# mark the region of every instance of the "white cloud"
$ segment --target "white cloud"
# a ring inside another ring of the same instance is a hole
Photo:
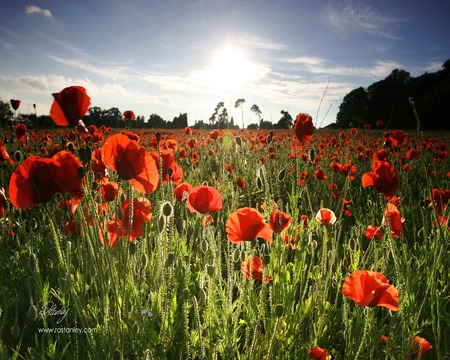
[[[392,16],[378,12],[368,5],[361,4],[355,5],[351,1],[347,1],[342,3],[330,5],[325,8],[325,17],[332,26],[344,33],[351,31],[357,31],[371,34],[390,39],[400,39],[395,33],[394,26],[399,23],[407,21],[406,19]]]
[[[41,8],[38,6],[26,6],[25,11],[26,14],[40,14],[48,18],[52,18],[52,14],[50,10]]]

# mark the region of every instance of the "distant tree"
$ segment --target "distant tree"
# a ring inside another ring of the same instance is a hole
[[[352,124],[362,125],[368,122],[368,116],[369,100],[367,91],[362,87],[360,87],[354,90],[353,90],[345,96],[339,108],[339,111],[337,115],[337,125],[341,128],[348,128]]]
[[[380,119],[384,121],[386,125],[391,127],[406,128],[410,128],[415,126],[413,116],[409,102],[409,88],[411,80],[410,73],[403,70],[394,69],[388,77],[371,85],[367,89],[367,94],[369,102],[367,117],[364,121],[373,125]]]
[[[250,110],[258,117],[259,121],[261,121],[261,118],[262,114],[260,110],[258,105],[254,104],[254,106],[253,104]]]
[[[224,105],[224,102],[219,102],[215,108],[214,112],[211,116],[209,120],[211,128],[215,127],[222,128],[227,128],[228,126],[228,112]]]
[[[180,113],[181,114],[177,117],[174,117],[173,121],[174,125],[174,129],[175,128],[183,129],[188,126],[188,118],[187,113],[182,114]]]
[[[265,120],[261,118],[259,125],[259,129],[273,129],[274,127],[272,123],[273,122],[267,121],[265,121]]]
[[[160,128],[165,128],[166,126],[166,121],[162,119],[162,117],[156,114],[152,114],[149,116],[148,123],[149,128],[157,129]]]
[[[99,107],[91,107],[88,109],[88,113],[85,117],[84,122],[87,125],[95,124],[94,125],[98,126],[102,125],[103,110]]]
[[[235,104],[235,108],[239,108],[238,107],[242,110],[241,111],[242,129],[244,129],[244,117],[243,104],[245,103],[245,99],[241,98],[240,98],[236,100]]]
[[[251,125],[250,123],[247,127],[248,130],[257,130],[259,128],[258,125],[259,124],[253,123]]]
[[[194,125],[191,127],[194,129],[205,129],[209,128],[209,125],[207,124],[202,120],[197,120],[199,121],[196,121]]]
[[[274,127],[277,129],[288,129],[292,128],[293,124],[293,119],[292,117],[287,111],[281,110],[282,117],[280,119]]]
[[[13,113],[9,102],[4,102],[0,100],[0,123],[3,129],[6,126],[11,123],[13,117]]]

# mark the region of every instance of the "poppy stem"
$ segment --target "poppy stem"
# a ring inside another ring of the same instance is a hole
[[[360,355],[363,350],[369,330],[370,322],[372,321],[373,309],[369,308],[366,308],[363,310],[367,311],[364,324],[363,335],[360,342],[357,352],[354,358],[359,359],[364,358]]]

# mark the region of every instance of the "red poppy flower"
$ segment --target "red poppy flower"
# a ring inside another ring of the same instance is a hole
[[[382,226],[387,225],[390,227],[392,237],[395,238],[399,237],[402,233],[402,225],[404,221],[404,219],[402,218],[398,209],[393,203],[387,203],[387,205],[385,209],[383,218],[382,222]]]
[[[122,210],[123,214],[122,223],[123,234],[128,237],[130,241],[135,241],[135,239],[144,235],[144,228],[143,230],[144,223],[150,221],[152,217],[151,204],[149,200],[143,197],[133,198],[133,205],[131,210],[130,202],[129,198],[124,201],[121,205]]]
[[[275,209],[271,212],[270,217],[270,225],[273,231],[273,232],[278,233],[286,229],[290,226],[292,222],[292,218],[287,214],[283,212],[278,209]]]
[[[0,218],[4,217],[5,213],[6,203],[6,195],[5,190],[1,185],[0,187]]]
[[[375,237],[376,240],[381,240],[381,239],[383,236],[382,228],[381,227],[377,227],[373,225],[369,225],[365,233],[365,236],[370,240],[371,240]]]
[[[182,146],[179,150],[178,155],[179,153],[179,160],[181,161],[185,160],[186,156],[187,153],[185,148],[183,147]]]
[[[127,135],[120,133],[108,138],[101,149],[102,160],[106,167],[116,172],[122,180],[129,180],[133,187],[139,192],[149,194],[153,192],[159,185],[159,171],[155,157],[143,147],[138,144],[136,140],[131,140]]]
[[[15,125],[14,129],[16,137],[23,145],[26,145],[27,141],[27,137],[26,136],[27,132],[27,128],[25,124],[21,123]]]
[[[383,193],[387,199],[394,196],[398,188],[398,183],[397,174],[395,168],[389,162],[383,161],[374,161],[372,164],[372,171],[368,173],[364,173],[362,177],[362,184],[363,188],[370,186],[374,186],[378,193]]]
[[[332,226],[337,221],[335,213],[331,210],[327,208],[321,208],[316,215],[315,219],[320,223],[323,225],[328,226]]]
[[[213,187],[204,185],[200,185],[191,189],[186,204],[189,210],[193,213],[198,212],[202,214],[205,214],[211,211],[218,211],[222,209],[222,198],[219,192]]]
[[[7,161],[12,165],[14,162],[11,158],[7,152],[3,141],[0,140],[0,161]]]
[[[108,236],[109,242],[108,240],[108,245],[111,249],[115,247],[120,239],[123,237],[122,224],[121,220],[117,219],[111,219],[113,220],[108,220],[106,224],[106,229]],[[103,233],[103,229],[100,229],[99,233],[101,242],[104,244],[105,242],[104,234]]]
[[[100,190],[101,196],[103,201],[110,202],[114,200],[117,196],[119,192],[119,187],[118,183],[114,182],[107,182],[101,186],[101,192]]]
[[[22,209],[29,209],[39,204],[48,202],[59,192],[64,193],[68,193],[80,201],[83,195],[81,186],[82,182],[77,170],[83,165],[71,152],[63,150],[54,155],[52,158],[42,158],[34,155],[30,156],[13,171],[10,180],[9,191],[11,203],[16,207]]]
[[[423,358],[421,357],[430,350],[432,349],[432,345],[425,339],[421,337],[417,336],[415,336],[411,341],[412,350],[413,354],[419,356],[419,358]],[[410,355],[409,357],[408,355],[408,359],[411,359]]]
[[[262,281],[262,276],[264,272],[265,268],[265,264],[259,256],[255,255],[251,255],[242,262],[241,266],[241,270],[247,280],[250,280],[250,276],[256,281]],[[265,282],[269,282],[272,278],[268,276],[265,278]]]
[[[199,155],[196,150],[193,150],[191,156],[191,160],[194,164],[195,163],[199,162],[200,158]]]
[[[307,114],[301,113],[297,115],[294,127],[294,131],[297,138],[300,142],[308,142],[312,140],[312,135],[314,131],[314,127],[312,119],[312,117]]]
[[[299,178],[299,185],[302,186],[304,182],[305,181],[309,178],[310,174],[308,171],[304,170],[302,171],[301,172]]]
[[[246,241],[252,241],[258,237],[264,239],[270,243],[272,243],[272,237],[273,231],[268,223],[264,222],[264,217],[260,212],[253,208],[247,207],[239,209],[230,215],[226,223],[226,231],[229,241],[236,244]]]
[[[176,185],[180,183],[183,179],[183,171],[181,167],[176,163],[174,155],[172,151],[168,150],[162,150],[159,152],[151,152],[151,154],[154,158],[156,163],[161,165],[162,178],[162,182],[165,183],[170,179],[172,183]],[[161,160],[158,159],[160,155]]]
[[[187,135],[191,136],[192,134],[192,129],[188,126],[187,125],[184,129],[184,133]]]
[[[232,164],[227,163],[224,164],[224,168],[230,175],[233,171],[233,169],[231,165]]]
[[[246,184],[244,180],[240,177],[238,177],[235,181],[235,185],[242,189],[244,189],[246,186]]]
[[[10,103],[11,105],[15,112],[19,107],[21,102],[20,100],[12,99],[11,98]]]
[[[398,298],[398,291],[394,286],[389,284],[389,280],[384,275],[380,273],[367,270],[358,270],[346,278],[342,287],[342,291],[343,295],[350,299],[355,301],[357,305],[373,307],[378,306],[386,307],[390,310],[395,311],[399,311]]]
[[[382,127],[384,124],[385,123],[381,120],[379,120],[376,122],[376,126],[378,127]]]
[[[303,228],[308,228],[308,216],[304,214],[300,215],[299,216],[299,224],[303,226]]]
[[[311,359],[316,360],[327,360],[328,354],[326,350],[320,347],[313,347],[315,348],[310,348],[307,352],[307,353]]]
[[[133,111],[131,110],[127,110],[123,113],[124,119],[125,121],[134,120],[136,119],[136,117]]]
[[[87,111],[90,105],[90,99],[83,87],[79,86],[71,86],[62,90],[61,92],[53,94],[54,100],[50,112],[51,117],[57,125],[62,126],[72,125],[73,126],[77,126],[79,122],[83,117]]]
[[[173,192],[178,202],[182,202],[182,201],[187,199],[190,191],[191,191],[192,187],[192,185],[186,182],[184,182],[177,185]]]
[[[439,214],[441,214],[443,210],[447,207],[447,204],[450,200],[450,191],[449,189],[443,190],[442,191],[436,188],[435,187],[432,191],[432,197],[433,201],[431,203],[430,198],[427,198],[428,201],[430,201],[430,207],[435,206],[438,213]]]
[[[65,224],[65,232],[64,232],[66,236],[74,238],[74,237],[78,236],[79,232],[80,232],[80,228],[77,223],[74,220],[70,219],[72,220],[68,220]]]
[[[194,148],[199,146],[199,143],[197,139],[193,138],[192,138],[188,140],[185,145],[186,145],[187,148]]]
[[[353,199],[349,199],[349,200],[342,198],[341,197],[341,201],[343,205],[343,207],[344,215],[348,217],[354,216],[353,215],[351,211],[351,203],[353,203]]]
[[[314,178],[320,181],[325,182],[327,179],[327,177],[325,173],[322,169],[317,169],[314,174]]]

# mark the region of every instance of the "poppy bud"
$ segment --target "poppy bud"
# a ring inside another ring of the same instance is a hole
[[[240,146],[241,144],[242,146],[242,138],[240,136],[236,136],[235,139],[236,144]]]
[[[241,251],[237,248],[236,248],[233,254],[233,258],[234,262],[236,262],[240,260],[241,256]]]
[[[78,167],[77,170],[77,175],[79,179],[83,179],[86,174],[85,168],[83,167]]]
[[[213,276],[214,275],[215,267],[212,265],[207,265],[206,270],[207,270],[207,274],[210,276]]]
[[[204,240],[202,240],[201,244],[201,248],[204,254],[205,253],[208,251],[209,245],[208,247],[208,243],[205,238]]]
[[[188,285],[188,289],[191,294],[197,293],[196,292],[196,287],[195,283],[191,283]]]
[[[125,193],[121,193],[120,197],[120,201],[122,204],[125,200],[126,202],[126,197]]]
[[[162,207],[162,212],[164,216],[168,217],[172,216],[173,211],[173,207],[172,206],[169,202],[165,202]]]
[[[191,294],[190,295],[190,290],[188,288],[184,288],[182,291],[182,297],[187,300],[188,298],[189,300],[189,298]]]
[[[284,305],[282,304],[276,304],[275,307],[275,313],[277,317],[279,317],[283,316],[284,310]]]
[[[278,182],[279,180],[281,183],[282,179],[283,181],[286,175],[286,171],[287,170],[283,169],[278,173]]]
[[[35,305],[31,305],[28,310],[27,314],[29,318],[33,319],[31,320],[36,320],[38,317],[38,311],[36,306]]]
[[[121,221],[123,218],[123,210],[121,206],[120,205],[117,209],[117,216]]]
[[[73,153],[75,149],[75,147],[73,143],[74,142],[68,142],[67,145],[67,149],[71,152]]]
[[[161,136],[162,136],[160,132],[156,132],[155,135],[157,141],[159,144],[160,139],[161,141]]]
[[[160,216],[158,220],[158,224],[159,232],[162,233],[166,227],[166,220],[164,216]]]
[[[92,155],[92,150],[88,147],[83,147],[79,149],[79,157],[82,162],[87,162],[91,159]]]
[[[17,324],[16,324],[11,327],[11,333],[14,338],[17,339],[21,336],[20,335],[21,330],[19,325]]]
[[[257,187],[259,190],[263,190],[263,182],[260,176],[257,176]]]
[[[267,137],[266,140],[266,144],[270,144],[272,141],[274,133],[272,130]]]
[[[166,265],[167,266],[171,266],[174,262],[174,254],[173,252],[169,252],[167,256]]]
[[[314,148],[310,148],[309,155],[309,159],[311,163],[313,163],[315,158],[315,150]]]
[[[22,159],[22,153],[18,150],[14,152],[14,157],[17,162],[20,162]]]

